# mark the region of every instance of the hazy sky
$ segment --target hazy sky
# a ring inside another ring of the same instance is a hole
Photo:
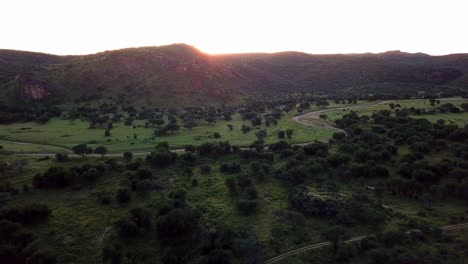
[[[84,54],[127,47],[154,46],[175,43],[188,43],[208,53],[269,52],[294,50],[312,53],[345,53],[378,52],[397,49],[410,52],[423,52],[431,54],[468,53],[468,0],[281,0],[231,0],[193,0],[189,1],[175,0],[134,0],[128,1],[110,0],[0,0],[0,48],[37,51],[58,54]]]

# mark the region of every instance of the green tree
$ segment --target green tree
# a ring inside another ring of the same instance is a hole
[[[196,122],[192,119],[189,119],[184,122],[184,127],[190,130],[191,131],[193,127],[196,127],[197,126]]]
[[[229,191],[231,195],[235,195],[237,192],[237,186],[235,178],[231,177],[229,177],[225,179],[225,184]]]
[[[214,117],[210,116],[206,118],[206,120],[210,125],[216,122],[216,119]]]
[[[117,192],[116,198],[119,203],[126,203],[130,201],[131,197],[131,191],[127,188],[119,188]]]
[[[123,153],[123,158],[128,161],[133,159],[133,153],[131,152],[127,152],[129,151]]]
[[[177,132],[180,128],[179,125],[176,124],[178,123],[168,123],[170,124],[166,125],[166,130],[168,130],[172,132],[173,134],[176,130]]]
[[[108,151],[106,147],[102,146],[99,146],[95,148],[94,153],[96,154],[100,154],[102,158],[103,156],[104,158],[105,153],[106,155]]]
[[[285,132],[288,139],[291,139],[293,134],[293,130],[291,129],[287,129]]]
[[[283,139],[285,138],[285,131],[281,130],[277,132],[277,134],[278,138]]]
[[[80,144],[73,147],[72,150],[75,154],[80,155],[83,157],[88,154],[89,154],[93,153],[93,149],[85,144]]]

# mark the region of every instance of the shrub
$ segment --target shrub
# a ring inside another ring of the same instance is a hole
[[[47,205],[41,204],[31,204],[18,208],[1,209],[0,213],[0,220],[5,219],[14,222],[18,222],[24,224],[34,224],[47,219],[52,212]]]
[[[237,163],[234,162],[229,164],[225,163],[221,164],[220,169],[221,172],[226,173],[237,173],[241,171],[241,166]]]
[[[186,237],[191,234],[197,231],[199,226],[198,220],[199,218],[197,214],[193,210],[189,208],[176,208],[171,210],[167,214],[160,216],[157,220],[156,225],[159,236],[163,238],[181,238]]]
[[[131,152],[127,152],[129,151],[123,153],[123,158],[128,161],[132,160],[133,158],[133,153]]]
[[[130,201],[131,199],[131,191],[127,188],[121,188],[117,190],[116,198],[119,203],[126,203]]]
[[[210,165],[204,165],[200,166],[200,169],[201,173],[205,175],[210,173],[212,169]]]
[[[250,200],[242,199],[236,202],[236,206],[240,212],[241,212],[246,215],[249,215],[255,213],[259,205],[258,201],[256,200]]]

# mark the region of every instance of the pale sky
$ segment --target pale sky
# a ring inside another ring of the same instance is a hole
[[[57,54],[86,54],[129,47],[156,46],[174,43],[186,43],[208,53],[272,52],[293,50],[311,53],[348,53],[381,52],[391,50],[400,50],[410,52],[421,52],[437,55],[453,53],[468,53],[468,0],[284,0],[280,1],[272,0],[185,0],[134,0],[130,1],[116,0],[0,0],[0,49],[11,49],[35,51]]]

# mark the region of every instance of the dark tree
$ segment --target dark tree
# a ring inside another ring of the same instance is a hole
[[[129,151],[123,153],[123,158],[128,161],[132,160],[133,158],[133,153],[131,152],[127,152]]]
[[[215,118],[211,116],[210,116],[206,118],[206,120],[209,124],[210,125],[215,123],[216,122],[216,118]]]
[[[80,155],[83,157],[88,154],[89,154],[93,153],[93,149],[89,147],[85,144],[80,144],[73,147],[72,150],[75,154]]]
[[[322,237],[329,241],[331,244],[335,252],[338,250],[339,246],[343,244],[345,240],[348,236],[347,231],[348,230],[340,226],[332,226],[332,227],[325,229],[327,230],[322,231]]]
[[[121,188],[117,190],[116,198],[119,203],[126,203],[130,201],[131,197],[131,191],[127,188]]]
[[[94,153],[97,154],[101,155],[101,157],[104,157],[105,153],[106,155],[107,153],[108,152],[106,147],[102,146],[99,146],[95,148]]]
[[[281,130],[277,132],[277,134],[278,138],[283,139],[285,138],[285,131]]]

